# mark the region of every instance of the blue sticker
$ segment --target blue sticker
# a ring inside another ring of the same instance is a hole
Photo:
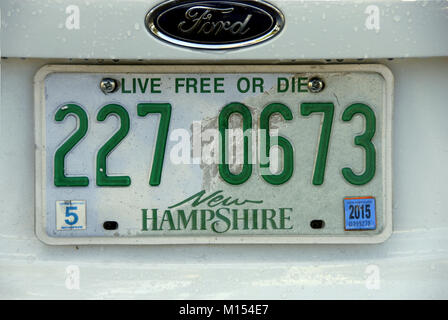
[[[345,230],[372,230],[376,229],[376,218],[375,197],[350,197],[348,198],[344,198],[345,224]]]

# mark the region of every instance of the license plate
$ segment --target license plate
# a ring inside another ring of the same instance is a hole
[[[391,151],[393,76],[383,65],[220,66],[104,66],[48,65],[39,70],[35,77],[36,203],[36,235],[47,244],[160,244],[223,243],[378,243],[386,240],[392,232],[392,176]]]

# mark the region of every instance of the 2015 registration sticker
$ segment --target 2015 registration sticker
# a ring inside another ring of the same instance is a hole
[[[344,199],[345,223],[345,230],[374,230],[376,227],[376,218],[375,197],[348,197]]]

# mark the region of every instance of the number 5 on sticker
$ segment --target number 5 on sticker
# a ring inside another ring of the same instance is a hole
[[[61,200],[56,202],[56,229],[60,231],[67,230],[85,230],[87,226],[86,223],[86,201],[82,200]]]
[[[78,207],[76,206],[68,206],[66,207],[65,208],[65,216],[68,218],[63,221],[66,223],[66,224],[71,226],[76,224],[78,222],[79,218],[76,212],[77,209],[78,211]]]

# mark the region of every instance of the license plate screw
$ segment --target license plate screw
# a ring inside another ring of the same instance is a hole
[[[310,92],[315,93],[321,92],[324,89],[325,85],[325,84],[322,79],[321,79],[317,77],[312,77],[308,82],[308,88]]]
[[[105,94],[112,93],[118,89],[119,84],[117,80],[110,78],[105,78],[101,80],[100,84],[100,88]]]

